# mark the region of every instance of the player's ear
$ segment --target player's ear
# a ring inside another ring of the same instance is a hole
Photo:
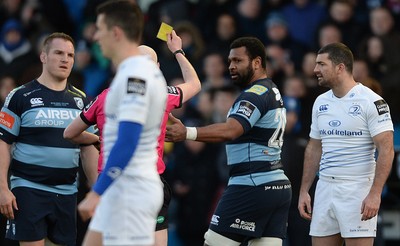
[[[47,59],[45,58],[47,58],[46,53],[42,51],[40,55],[40,61],[44,64],[45,64]]]
[[[255,69],[257,69],[261,67],[261,58],[262,57],[258,56],[252,60],[253,65]]]

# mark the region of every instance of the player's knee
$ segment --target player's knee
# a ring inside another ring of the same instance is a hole
[[[239,246],[241,242],[237,242],[221,235],[209,229],[205,234],[204,239],[205,237],[205,241],[204,245],[207,246],[216,246],[220,245],[229,246]]]
[[[261,237],[263,238],[259,238],[251,240],[250,239],[248,246],[262,246],[266,245],[271,246],[282,246],[283,240],[279,238],[267,237]]]

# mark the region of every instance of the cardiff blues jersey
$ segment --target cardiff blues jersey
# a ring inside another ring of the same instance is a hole
[[[337,98],[331,90],[319,96],[313,105],[312,120],[310,135],[311,138],[322,140],[322,155],[320,163],[320,176],[332,176],[345,178],[350,177],[354,179],[358,177],[373,177],[375,170],[375,146],[372,138],[378,134],[387,131],[393,131],[393,126],[388,105],[381,97],[365,86],[359,84],[354,87],[342,98]]]
[[[279,180],[288,180],[283,172],[280,154],[283,143],[283,135],[286,123],[286,112],[280,92],[274,83],[269,78],[256,81],[246,88],[238,97],[228,113],[228,117],[232,117],[239,121],[245,131],[243,135],[233,141],[227,143],[226,148],[228,163],[230,170],[230,179],[228,185],[234,184],[247,185],[253,186]]]
[[[34,188],[62,194],[72,194],[77,191],[76,182],[80,151],[79,146],[71,143],[63,138],[63,134],[64,130],[80,112],[87,103],[84,93],[72,86],[68,84],[65,90],[61,91],[54,91],[42,85],[38,81],[34,80],[14,90],[9,94],[3,107],[0,113],[0,139],[9,144],[13,144],[12,150],[11,173],[11,188],[22,186]]]

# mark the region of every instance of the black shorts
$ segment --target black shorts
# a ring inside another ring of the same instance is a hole
[[[168,227],[168,210],[171,199],[172,192],[170,186],[162,176],[160,176],[161,180],[163,184],[164,197],[164,201],[161,209],[157,217],[156,227],[156,231],[157,231],[169,228]]]
[[[231,185],[227,187],[223,194],[213,215],[210,224],[210,229],[235,241],[242,242],[249,239],[264,237],[275,237],[284,239],[286,237],[288,214],[291,201],[291,188],[290,181],[277,181],[258,186]]]
[[[25,187],[16,187],[12,191],[16,198],[17,202],[18,210],[14,210],[15,219],[7,222],[6,238],[19,241],[36,241],[41,240],[47,237],[54,243],[63,245],[72,246],[76,246],[76,220],[77,198],[77,194],[67,195],[63,195]]]

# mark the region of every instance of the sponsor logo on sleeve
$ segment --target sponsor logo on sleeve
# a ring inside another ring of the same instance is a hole
[[[137,78],[128,78],[127,89],[127,93],[129,94],[136,93],[134,94],[144,95],[146,91],[146,85],[144,80]]]
[[[173,86],[167,86],[168,94],[179,95],[179,91],[177,87]]]
[[[242,115],[249,119],[253,113],[256,107],[254,105],[247,101],[241,101],[238,108],[236,112],[236,114]]]
[[[15,121],[14,117],[4,112],[0,112],[0,124],[5,126],[6,127],[10,129],[12,129],[13,126]]]
[[[374,102],[375,105],[379,115],[380,115],[384,114],[389,113],[389,107],[387,103],[386,104],[385,100],[381,99],[382,100],[378,100]]]
[[[97,96],[91,101],[90,101],[88,105],[86,105],[83,111],[86,113],[94,104],[98,99],[98,96]]]
[[[244,92],[249,92],[254,93],[258,95],[261,95],[268,91],[268,88],[265,87],[261,85],[255,85],[253,86]]]

